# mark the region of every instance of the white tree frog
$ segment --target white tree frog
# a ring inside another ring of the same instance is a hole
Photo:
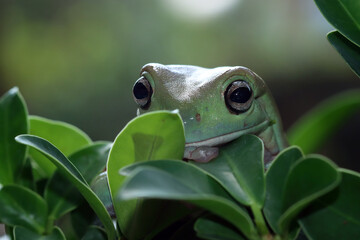
[[[264,163],[269,163],[278,152],[287,146],[287,142],[285,138],[277,108],[269,90],[262,79],[252,71],[244,67],[220,67],[209,69],[195,66],[181,65],[164,65],[152,63],[146,65],[142,68],[140,77],[133,86],[133,96],[139,107],[138,114],[158,110],[171,110],[178,109],[183,120],[185,131],[186,144],[185,148],[184,159],[200,162],[208,162],[217,156],[219,147],[245,134],[255,134],[263,140],[265,148]]]

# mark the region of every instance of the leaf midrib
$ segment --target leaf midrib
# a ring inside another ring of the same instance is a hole
[[[342,2],[341,0],[337,0],[340,5],[344,10],[345,12],[348,16],[354,23],[357,29],[360,30],[360,25],[356,20],[348,9]]]

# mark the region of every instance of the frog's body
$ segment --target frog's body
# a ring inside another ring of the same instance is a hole
[[[282,129],[281,122],[277,109],[270,92],[262,79],[249,69],[242,67],[221,67],[209,69],[194,66],[176,65],[146,64],[141,71],[141,76],[135,84],[133,89],[134,99],[139,105],[138,114],[158,110],[171,110],[178,109],[183,120],[185,130],[186,148],[184,158],[196,161],[207,162],[217,156],[217,148],[222,145],[239,137],[244,134],[255,134],[263,140],[265,147],[265,163],[269,162],[275,155],[287,145]]]

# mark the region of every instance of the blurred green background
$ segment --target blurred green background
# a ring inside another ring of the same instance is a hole
[[[105,0],[101,1],[81,0],[48,1],[44,0],[0,0],[0,94],[17,85],[26,99],[31,114],[68,122],[81,128],[95,140],[112,140],[130,119],[135,116],[136,106],[132,99],[131,88],[142,66],[150,61],[166,64],[188,64],[209,67],[228,65],[243,65],[257,72],[268,84],[278,104],[286,129],[310,108],[327,97],[346,89],[360,87],[360,81],[326,39],[326,33],[332,29],[320,13],[312,0]],[[341,166],[360,170],[357,151],[360,133],[360,115],[356,114],[320,152],[330,157]]]

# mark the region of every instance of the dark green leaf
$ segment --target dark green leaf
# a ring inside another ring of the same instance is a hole
[[[334,189],[340,182],[341,176],[336,167],[332,162],[324,157],[315,155],[307,157],[296,162],[291,168],[287,178],[285,187],[282,198],[282,207],[283,213],[278,222],[280,231],[282,233],[287,233],[293,222],[299,213],[313,201]]]
[[[87,231],[83,237],[82,236],[81,240],[106,240],[106,235],[104,231],[98,227],[96,226],[91,226]]]
[[[298,145],[306,153],[310,153],[315,151],[329,138],[341,127],[345,124],[346,120],[350,118],[355,113],[360,110],[360,90],[352,90],[340,93],[322,102],[301,118],[289,129],[288,134],[289,142],[293,145]]]
[[[253,237],[256,233],[252,222],[246,210],[237,205],[217,181],[203,171],[192,165],[181,161],[167,160],[158,160],[139,163],[133,165],[122,170],[122,174],[131,174],[124,183],[118,196],[122,199],[149,198],[187,201],[204,208],[227,220],[239,229],[242,233],[248,237]]]
[[[34,116],[30,116],[30,134],[38,136],[46,139],[56,146],[66,157],[78,150],[90,144],[91,144],[91,139],[82,131],[76,127],[72,125],[63,122],[50,120],[45,118]],[[37,173],[38,173],[43,177],[49,177],[52,175],[56,168],[54,165],[38,152],[34,149],[30,149],[29,153],[34,162],[35,160]]]
[[[107,173],[105,172],[95,177],[95,178],[91,183],[91,188],[94,192],[99,198],[107,209],[110,210],[114,211],[113,209],[113,205],[111,197],[110,190],[108,184],[108,182]]]
[[[212,220],[204,218],[199,218],[196,222],[194,226],[196,233],[197,231],[197,236],[203,239],[214,240],[246,240],[239,233],[229,227]]]
[[[109,181],[109,185],[113,201],[118,223],[124,235],[130,238],[137,239],[133,236],[128,236],[129,229],[134,228],[134,224],[140,225],[136,232],[139,236],[148,234],[139,229],[143,226],[146,227],[145,223],[139,222],[132,222],[132,219],[136,219],[136,212],[140,213],[147,210],[140,210],[144,205],[136,200],[124,201],[119,199],[115,200],[114,199],[125,178],[118,173],[121,168],[132,163],[141,161],[163,159],[182,159],[184,151],[185,140],[183,124],[179,114],[166,111],[159,111],[141,115],[130,121],[117,137],[110,152],[107,168]],[[155,205],[152,210],[156,212]]]
[[[68,180],[62,176],[59,172],[55,172],[55,173],[49,181],[46,187],[45,191],[44,196],[49,208],[49,218],[54,220],[59,218],[65,214],[75,209],[78,204],[79,204],[81,200],[81,196],[79,192],[75,186]]]
[[[45,230],[47,219],[47,206],[45,201],[36,193],[28,189],[21,186],[15,185],[5,185],[0,191],[0,222],[1,222],[7,225],[16,226],[20,226],[31,229],[37,233],[42,234]]]
[[[77,151],[69,156],[69,160],[73,163],[80,172],[87,182],[89,183],[99,174],[104,171],[106,166],[108,157],[112,144],[109,142],[98,142],[88,146],[87,146]]]
[[[245,205],[255,205],[262,208],[265,197],[264,162],[263,164],[264,149],[262,141],[257,137],[253,135],[244,135],[235,141],[221,148],[219,156],[215,159],[205,164],[201,163],[193,163],[198,167],[204,170],[217,179],[220,184],[224,186],[229,193],[240,202]]]
[[[336,49],[349,65],[356,74],[360,77],[360,46],[357,45],[350,41],[340,33],[337,31],[333,31],[329,33],[328,33],[327,37],[329,41]],[[360,36],[360,31],[359,34]]]
[[[8,91],[5,95],[0,98],[0,169],[0,186],[6,184],[15,183],[20,171],[25,163],[26,146],[16,143],[14,139],[17,135],[28,133],[28,121],[27,114],[28,116],[26,105],[17,87],[15,87]]]
[[[349,39],[355,43],[360,47],[360,6],[358,0],[338,0],[334,1],[324,0],[315,0],[315,2],[326,19],[338,30]]]
[[[16,140],[21,143],[32,147],[36,149],[49,159],[52,163],[58,167],[59,172],[71,182],[79,191],[88,202],[97,215],[104,225],[106,229],[109,239],[114,239],[116,235],[116,231],[113,225],[111,218],[108,213],[105,207],[100,200],[90,188],[81,174],[75,166],[54,146],[50,143],[44,139],[40,138],[36,136],[26,135],[21,135],[16,137]]]
[[[296,161],[300,159],[303,155],[301,151],[298,147],[289,147],[278,154],[278,155],[270,166],[266,174],[266,198],[264,208],[264,214],[269,224],[275,233],[281,234],[277,224],[283,212],[282,205],[282,197],[284,193],[287,177],[291,168]]]
[[[25,228],[19,227],[15,227],[14,230],[14,235],[16,240],[66,240],[66,239],[60,228],[56,227],[53,230],[51,234],[46,235],[42,235],[32,231]]]
[[[343,169],[339,171],[342,173],[342,180],[338,188],[316,201],[307,211],[306,215],[300,219],[300,225],[304,230],[307,236],[312,239],[325,239],[329,240],[350,239],[360,239],[360,174],[349,170]]]

